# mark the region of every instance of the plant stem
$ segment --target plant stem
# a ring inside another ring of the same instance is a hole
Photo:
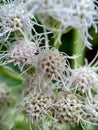
[[[61,38],[62,34],[58,34],[57,32],[54,32],[54,46],[56,49],[60,49],[59,48],[61,44]]]
[[[83,65],[84,61],[85,52],[84,45],[84,44],[78,31],[79,30],[74,29],[73,32],[73,46],[72,51],[73,55],[76,55],[80,57],[77,57],[75,61],[76,61],[77,65]],[[76,67],[75,66],[75,62],[73,60],[72,62],[72,68]]]

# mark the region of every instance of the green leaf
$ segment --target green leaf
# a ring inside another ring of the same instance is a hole
[[[2,66],[0,66],[0,81],[4,82],[5,83],[9,86],[11,87],[16,86],[22,84],[23,80],[24,79],[17,74],[13,73],[6,68]]]

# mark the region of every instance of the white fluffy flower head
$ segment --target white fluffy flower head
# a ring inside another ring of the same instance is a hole
[[[44,48],[46,49],[42,49],[39,51],[38,58],[38,70],[40,70],[46,77],[53,78],[53,77],[56,78],[61,77],[61,75],[67,74],[69,70],[68,69],[69,66],[67,56],[60,52],[55,48],[49,48],[51,49]]]
[[[71,87],[75,87],[75,89],[79,91],[79,92],[91,94],[92,92],[90,91],[95,90],[93,91],[98,92],[98,73],[97,75],[98,67],[98,62],[97,60],[98,56],[98,52],[97,54],[94,58],[89,64],[87,62],[84,66],[80,67],[76,67],[76,68],[72,70],[72,74],[70,80]]]
[[[52,104],[52,96],[48,93],[33,92],[32,92],[26,97],[25,97],[21,103],[21,106],[20,106],[22,110],[30,121],[30,122],[35,123],[33,122],[38,123],[40,121],[45,119],[45,116],[50,108]]]
[[[4,1],[4,3],[0,5],[0,28],[1,26],[0,33],[1,38],[2,36],[6,36],[6,40],[8,38],[11,32],[20,31],[21,34],[25,37],[27,34],[28,33],[30,34],[31,33],[31,29],[33,25],[32,25],[29,13],[27,10],[25,3],[26,2],[24,2],[20,0],[11,0],[7,2]],[[33,13],[31,17],[33,18]]]
[[[98,74],[97,76],[96,72],[94,72],[91,68],[85,67],[82,67],[78,68],[74,70],[73,69],[72,78],[72,85],[76,87],[76,89],[84,93],[85,92],[90,90],[91,89],[97,89],[98,81]]]
[[[9,45],[9,49],[7,50],[7,54],[4,54],[7,61],[5,61],[9,63],[12,62],[15,64],[13,65],[17,65],[22,68],[24,65],[32,65],[32,66],[36,64],[34,64],[35,60],[35,54],[37,51],[37,47],[35,43],[25,40],[18,40],[20,41],[15,41],[15,42]]]
[[[69,125],[72,125],[79,124],[79,122],[81,115],[81,111],[82,113],[81,108],[81,104],[78,98],[79,97],[77,97],[74,95],[67,92],[62,91],[58,93],[55,100],[56,100],[55,103],[56,117],[59,121],[60,119],[60,122],[64,122]]]
[[[1,5],[0,10],[0,15],[1,13],[0,18],[0,26],[2,26],[3,32],[3,34],[5,30],[5,33],[9,31],[13,31],[17,30],[22,27],[22,21],[21,21],[24,14],[24,10],[22,10],[22,5],[20,4],[23,4],[18,2],[20,1],[17,2],[13,1],[15,2],[11,2],[7,4]]]

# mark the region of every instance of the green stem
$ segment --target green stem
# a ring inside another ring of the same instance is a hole
[[[56,49],[60,49],[59,48],[61,44],[61,41],[60,43],[62,34],[58,34],[57,32],[54,32],[54,46]]]
[[[68,27],[64,32],[60,33],[59,32],[55,32],[53,33],[54,37],[54,46],[56,49],[60,49],[59,48],[62,43],[61,44],[61,39],[62,35],[69,32],[72,28],[73,27]]]
[[[77,65],[83,65],[84,61],[85,49],[83,48],[84,46],[84,44],[78,31],[79,30],[74,30],[73,33],[73,42],[74,40],[72,51],[73,55],[75,55],[80,56],[76,58],[76,61]],[[75,64],[74,60],[73,62],[72,60],[72,66],[74,69]]]

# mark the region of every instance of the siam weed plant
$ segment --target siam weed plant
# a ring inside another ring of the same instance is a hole
[[[98,0],[1,0],[0,3],[0,130],[93,130],[98,129],[98,62],[98,55],[97,51],[98,43]],[[92,56],[92,52],[97,54],[94,55],[96,56]]]

